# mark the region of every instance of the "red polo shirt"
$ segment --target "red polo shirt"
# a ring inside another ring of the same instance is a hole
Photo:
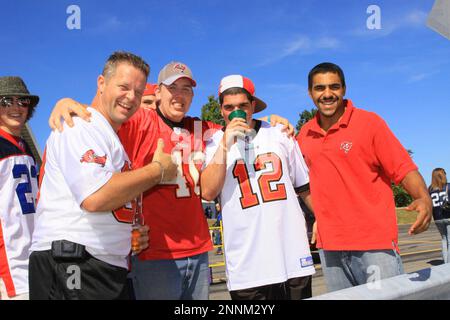
[[[350,100],[345,100],[346,109],[341,119],[325,133],[318,124],[319,115],[303,126],[297,137],[300,147],[310,171],[310,186],[314,210],[318,225],[318,247],[327,250],[372,250],[397,248],[398,234],[394,200],[390,185],[392,181],[397,184],[401,182],[407,173],[417,169],[408,153],[381,118],[374,113],[355,108]]]

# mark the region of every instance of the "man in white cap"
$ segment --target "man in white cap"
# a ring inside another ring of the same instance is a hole
[[[31,237],[34,227],[35,202],[38,190],[37,175],[37,165],[30,148],[25,140],[21,138],[21,132],[26,123],[30,119],[39,100],[38,96],[30,94],[23,80],[19,77],[0,77],[0,209],[0,300],[21,300],[29,298],[28,279],[29,248],[31,244]]]
[[[222,214],[224,234],[227,278],[227,285],[233,300],[287,299],[296,300],[308,298],[307,288],[314,270],[313,262],[309,247],[304,217],[297,199],[297,191],[308,206],[310,206],[309,180],[307,167],[295,140],[283,133],[280,126],[271,127],[268,123],[253,119],[253,114],[261,111],[266,108],[266,104],[255,96],[255,89],[251,80],[240,75],[231,75],[222,79],[219,89],[221,112],[226,124],[225,130],[217,131],[207,143],[206,150],[206,166],[201,175],[202,195],[207,200],[212,200],[219,196],[222,207]],[[232,117],[237,113],[241,113],[241,117]]]

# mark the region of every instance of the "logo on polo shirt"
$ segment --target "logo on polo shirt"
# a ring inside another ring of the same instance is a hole
[[[345,141],[341,143],[340,150],[344,150],[344,151],[346,154],[351,150],[352,146],[352,142]]]
[[[95,152],[91,149],[87,151],[81,156],[80,163],[86,162],[84,163],[93,163],[101,165],[101,167],[104,167],[106,163],[107,159],[107,155],[101,156],[96,155]]]

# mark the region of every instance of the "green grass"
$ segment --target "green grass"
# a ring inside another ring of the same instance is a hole
[[[397,220],[398,224],[413,224],[415,221],[417,216],[417,212],[413,211],[410,212],[403,209],[396,209],[397,216]],[[211,226],[215,223],[216,219],[208,219],[208,225]]]
[[[417,212],[415,211],[407,211],[403,209],[396,209],[397,215],[397,221],[399,225],[402,224],[411,224],[415,222],[417,216]]]

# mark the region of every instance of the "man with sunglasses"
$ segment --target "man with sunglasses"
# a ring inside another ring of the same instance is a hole
[[[0,77],[0,296],[0,300],[15,299],[28,299],[28,264],[29,248],[31,244],[31,237],[34,227],[35,202],[37,191],[37,165],[30,148],[20,136],[22,128],[31,117],[40,98],[30,94],[23,80],[19,77]]]

